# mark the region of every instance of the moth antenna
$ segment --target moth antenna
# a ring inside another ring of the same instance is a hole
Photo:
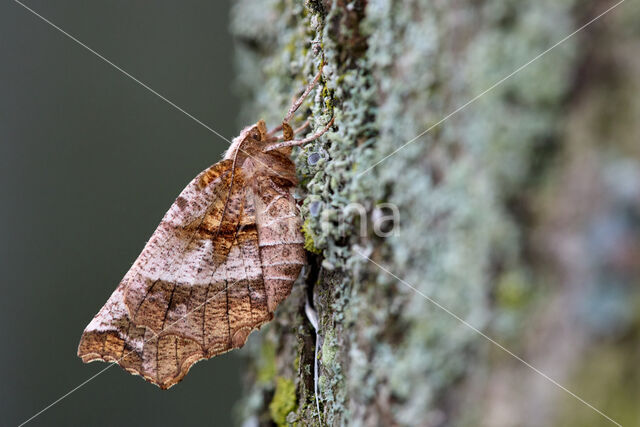
[[[319,394],[319,374],[318,363],[319,341],[320,343],[319,334],[319,325],[316,311],[312,307],[308,298],[307,299],[305,305],[305,313],[309,321],[313,327],[315,331],[315,340],[314,363],[314,391],[316,406],[318,414],[320,425],[323,425],[318,396]]]
[[[299,140],[290,140],[281,142],[267,146],[262,152],[268,152],[277,149],[285,147],[290,147],[303,145],[316,139],[320,137],[329,130],[329,128],[333,125],[335,117],[332,117],[328,124],[322,129],[306,138]]]

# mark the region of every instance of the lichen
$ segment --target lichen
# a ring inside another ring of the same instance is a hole
[[[274,395],[269,405],[269,409],[272,420],[279,426],[283,426],[287,425],[287,417],[290,413],[295,411],[297,407],[297,400],[295,384],[292,380],[282,377],[278,377],[276,381],[276,387]]]
[[[322,249],[317,248],[314,243],[314,240],[312,232],[309,227],[309,220],[306,220],[303,224],[302,230],[305,240],[304,245],[304,249],[312,253],[318,254],[322,254]]]
[[[336,358],[336,353],[338,349],[336,338],[333,332],[328,331],[324,338],[322,349],[321,358],[323,365],[327,366],[331,366],[335,362]]]
[[[238,83],[246,100],[242,123],[264,117],[273,124],[280,121],[290,101],[324,61],[323,78],[314,98],[302,107],[317,130],[333,116],[336,124],[324,137],[293,152],[301,182],[305,248],[322,256],[320,278],[313,285],[313,301],[319,314],[321,347],[319,391],[324,420],[330,425],[343,424],[362,425],[370,414],[368,403],[382,395],[393,396],[377,415],[404,425],[436,412],[436,407],[476,365],[472,360],[481,359],[479,336],[364,259],[354,249],[368,253],[395,274],[476,327],[485,328],[492,317],[504,318],[513,299],[514,288],[503,288],[505,307],[492,308],[486,296],[493,292],[496,271],[518,271],[522,236],[505,203],[532,173],[528,158],[555,127],[554,112],[569,86],[575,47],[567,42],[545,61],[530,65],[517,82],[511,81],[396,153],[397,149],[570,31],[573,0],[544,0],[525,5],[515,0],[453,3],[428,0],[328,2],[254,1],[243,0],[234,4],[233,30],[240,40],[238,52]],[[356,201],[370,213],[377,199],[396,204],[401,214],[399,233],[384,240],[358,236],[347,206]],[[308,162],[311,153],[322,153],[320,162]],[[278,354],[294,351],[285,347]]]

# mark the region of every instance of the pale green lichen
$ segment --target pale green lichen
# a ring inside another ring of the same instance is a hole
[[[315,130],[335,116],[335,128],[324,137],[295,151],[294,157],[303,188],[301,213],[304,219],[306,247],[323,252],[323,275],[313,292],[319,315],[322,344],[320,394],[326,423],[362,425],[366,417],[366,404],[382,391],[394,397],[387,416],[406,425],[431,413],[436,403],[470,370],[479,342],[475,333],[354,253],[354,243],[364,252],[376,246],[376,258],[415,287],[480,329],[487,325],[492,314],[487,298],[495,279],[490,272],[495,259],[500,259],[504,270],[517,269],[520,237],[504,202],[529,174],[528,157],[554,127],[553,109],[567,89],[574,48],[569,42],[546,60],[531,65],[522,77],[533,84],[510,82],[397,153],[364,175],[360,174],[546,47],[571,31],[570,9],[574,2],[547,0],[524,5],[520,2],[491,0],[452,5],[448,2],[374,0],[358,13],[364,3],[311,2],[271,1],[257,3],[248,0],[235,3],[232,30],[242,41],[238,53],[238,82],[246,98],[243,124],[264,116],[270,123],[279,123],[292,96],[307,83],[324,57],[323,77],[318,95],[306,103]],[[383,241],[357,239],[351,219],[341,220],[349,203],[358,202],[370,211],[375,200],[391,201],[401,209],[400,233]],[[323,153],[322,163],[308,165],[309,153]],[[310,215],[310,204],[322,203],[323,215]],[[355,27],[348,27],[345,15],[360,13]],[[363,46],[349,44],[360,36],[367,41]],[[461,7],[471,11],[460,15]],[[324,12],[323,5],[334,5]]]
[[[276,387],[274,395],[269,405],[269,409],[272,420],[279,426],[284,426],[288,425],[287,421],[287,417],[290,413],[295,411],[297,406],[297,399],[295,385],[293,381],[289,379],[281,377],[278,377],[276,381]]]
[[[328,366],[335,362],[336,358],[336,353],[338,349],[337,342],[333,332],[329,330],[324,337],[324,341],[322,346],[321,359],[323,365]]]
[[[322,254],[322,249],[317,248],[314,243],[314,237],[312,232],[309,227],[309,220],[306,220],[303,224],[302,231],[305,240],[304,245],[305,250],[315,254]]]
[[[509,271],[504,274],[497,280],[496,289],[496,300],[498,304],[506,309],[520,309],[527,304],[532,286],[522,272],[518,271]]]

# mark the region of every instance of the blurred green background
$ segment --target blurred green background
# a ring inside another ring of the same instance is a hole
[[[101,363],[85,365],[75,355],[82,330],[111,294],[180,190],[196,173],[217,161],[228,144],[14,2],[0,3],[0,177],[2,248],[0,260],[3,294],[0,303],[1,380],[0,425],[17,425],[108,365]],[[227,2],[196,1],[110,2],[59,1],[51,2],[30,0],[25,4],[227,137],[237,134],[238,100],[233,97],[230,83],[233,76],[232,51]],[[113,367],[34,420],[30,425],[134,425],[168,425],[228,425],[232,420],[232,407],[240,392],[242,363],[234,353],[197,364],[182,383],[166,392]]]

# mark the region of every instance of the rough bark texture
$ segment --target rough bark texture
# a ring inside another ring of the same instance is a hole
[[[242,120],[248,124],[264,117],[270,126],[280,123],[292,96],[310,80],[324,55],[325,65],[319,95],[306,105],[315,129],[335,115],[335,131],[294,153],[301,181],[300,198],[310,264],[266,330],[247,344],[251,366],[245,399],[238,406],[240,419],[251,424],[532,426],[545,425],[610,425],[608,421],[549,382],[426,299],[425,295],[535,365],[622,424],[634,425],[638,420],[638,296],[640,244],[640,103],[634,95],[640,85],[638,5],[629,3],[531,65],[366,173],[360,174],[611,5],[603,1],[545,0],[525,3],[513,0],[336,1],[246,0],[235,2],[231,27],[237,39],[238,87],[246,100]],[[381,203],[398,205],[401,219],[393,235],[379,239],[370,228],[362,235],[363,218],[350,202],[365,206],[367,223],[385,213]],[[314,331],[303,311],[308,296],[319,315],[318,397],[321,413],[317,414],[314,389]],[[363,253],[417,289],[410,288],[358,254]]]

